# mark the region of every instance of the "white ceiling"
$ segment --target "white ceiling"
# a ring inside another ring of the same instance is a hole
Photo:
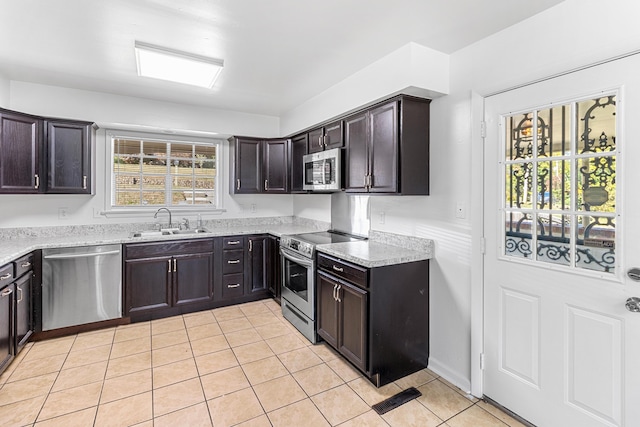
[[[409,42],[415,42],[445,53],[451,53],[556,4],[562,0],[209,0],[0,0],[0,74],[10,79],[240,111],[278,116]],[[135,40],[222,59],[226,67],[212,90],[137,77],[133,45]]]

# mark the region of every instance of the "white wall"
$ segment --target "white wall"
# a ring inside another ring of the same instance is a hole
[[[293,215],[299,217],[330,223],[331,221],[331,194],[300,194],[298,195],[293,195]]]
[[[0,75],[0,108],[9,108],[10,98],[10,81],[1,74]]]
[[[109,141],[106,136],[105,128],[113,124],[134,126],[138,130],[160,130],[167,129],[217,138],[212,133],[218,133],[223,138],[221,160],[223,167],[221,172],[223,207],[227,212],[214,215],[204,215],[203,219],[222,218],[284,216],[292,215],[293,209],[292,195],[244,195],[232,196],[228,194],[228,172],[229,147],[226,135],[241,135],[270,137],[279,135],[279,118],[189,106],[102,93],[12,81],[9,107],[14,110],[40,115],[94,121],[101,127],[96,138],[96,192],[95,196],[71,195],[0,195],[0,203],[12,209],[0,209],[0,227],[44,226],[132,222],[153,222],[151,215],[147,214],[125,217],[107,217],[97,214],[106,208],[105,196]],[[60,219],[58,213],[59,208],[68,208],[68,218]],[[184,216],[195,220],[196,214],[191,213]],[[0,90],[0,104],[2,99]]]
[[[437,97],[447,93],[449,89],[449,59],[447,55],[414,43],[409,43],[375,62],[285,114],[281,118],[281,135],[292,134],[321,122],[400,92],[429,97]]]

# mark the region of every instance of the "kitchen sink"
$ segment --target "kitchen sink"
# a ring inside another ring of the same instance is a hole
[[[209,231],[203,228],[199,228],[197,229],[175,230],[172,230],[171,233],[174,234],[195,234],[208,232]]]
[[[192,234],[205,233],[209,231],[201,227],[196,229],[191,229],[181,230],[175,229],[153,230],[138,231],[130,233],[130,237],[134,238],[141,237],[159,237],[177,235],[188,235]]]

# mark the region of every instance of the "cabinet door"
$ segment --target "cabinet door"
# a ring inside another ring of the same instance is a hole
[[[308,139],[306,134],[292,138],[291,142],[290,181],[290,193],[307,192],[303,189],[304,179],[304,172],[303,157],[307,152],[307,141]]]
[[[264,291],[268,290],[267,262],[268,258],[267,256],[268,236],[248,236],[246,248],[247,259],[245,263],[246,268],[245,273],[245,278],[246,294],[248,295],[252,293]]]
[[[371,110],[369,118],[370,122],[369,126],[370,140],[370,151],[369,156],[370,162],[371,186],[369,192],[376,192],[393,193],[398,191],[398,181],[397,183],[398,172],[398,102],[396,101]]]
[[[338,304],[335,298],[334,298],[338,283],[327,276],[320,272],[316,274],[317,300],[317,331],[318,335],[334,348],[338,349]]]
[[[340,148],[344,146],[343,125],[343,121],[338,121],[338,122],[330,124],[324,127],[324,137],[323,141],[325,150],[336,148]]]
[[[28,341],[33,332],[32,299],[33,276],[32,272],[28,272],[21,277],[15,282],[16,302],[16,314],[15,318],[16,324],[16,354]]]
[[[171,282],[173,266],[172,257],[154,257],[156,258],[135,259],[125,261],[125,314],[135,312],[166,308],[171,307]]]
[[[174,305],[179,305],[197,302],[210,301],[213,296],[213,252],[175,256],[172,261],[174,267],[173,272],[174,283],[173,300]]]
[[[368,311],[367,296],[367,292],[354,286],[342,282],[337,292],[339,299],[338,305],[339,309],[338,322],[340,330],[338,334],[339,339],[338,346],[338,350],[355,365],[362,370],[366,372],[367,352]]]
[[[365,183],[366,177],[369,173],[368,162],[368,114],[365,112],[353,116],[345,120],[346,161],[344,186],[347,192],[366,192],[367,190]]]
[[[91,173],[90,169],[91,147],[91,124],[83,123],[47,121],[48,180],[47,193],[68,193],[91,194]]]
[[[14,285],[12,284],[0,289],[0,370],[6,366],[13,357],[13,341],[14,337],[13,330],[12,309],[14,298]]]
[[[319,128],[308,132],[308,153],[320,152],[324,150],[323,140],[324,130],[323,128]]]
[[[0,193],[38,193],[43,191],[45,182],[40,180],[46,178],[40,176],[42,168],[43,121],[27,115],[5,112],[0,112]]]
[[[261,140],[242,138],[236,138],[235,143],[235,176],[233,177],[233,184],[234,194],[246,194],[261,193],[263,184],[261,177]]]
[[[280,242],[279,238],[270,235],[267,242],[269,243],[267,257],[268,260],[267,265],[267,276],[269,279],[268,288],[273,298],[279,300],[281,295],[282,269],[282,265],[280,257]]]
[[[289,170],[288,169],[288,162],[289,140],[270,140],[264,141],[264,164],[263,171],[264,185],[263,190],[268,193],[287,193],[289,188],[288,183]]]

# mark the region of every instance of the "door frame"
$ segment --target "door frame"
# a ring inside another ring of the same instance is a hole
[[[640,54],[640,50],[634,50],[619,55],[592,62],[578,67],[514,86],[497,90],[483,95],[471,89],[471,185],[470,212],[476,213],[471,220],[472,253],[471,258],[471,315],[470,319],[471,343],[471,375],[470,382],[471,394],[479,398],[484,396],[483,377],[484,330],[484,212],[485,148],[485,99],[506,92],[584,70],[635,55]],[[624,265],[620,267],[624,272]]]

